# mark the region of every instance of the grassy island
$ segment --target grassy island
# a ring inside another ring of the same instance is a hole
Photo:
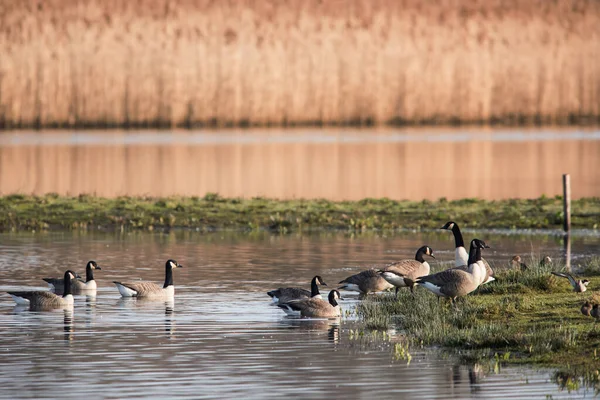
[[[146,230],[181,228],[207,230],[227,229],[250,230],[263,229],[282,232],[299,230],[328,229],[366,231],[373,230],[418,229],[438,228],[449,219],[465,221],[462,225],[469,228],[544,229],[560,229],[563,221],[561,197],[552,198],[542,197],[536,199],[488,201],[475,199],[426,201],[398,201],[387,199],[370,199],[336,202],[321,199],[311,200],[280,200],[261,198],[223,198],[216,194],[208,194],[203,197],[178,197],[160,198],[122,197],[109,199],[85,195],[74,197],[64,197],[50,194],[43,196],[13,195],[0,197],[0,231],[86,229],[117,229]],[[588,198],[572,201],[572,227],[578,229],[597,229],[600,219],[600,198]]]

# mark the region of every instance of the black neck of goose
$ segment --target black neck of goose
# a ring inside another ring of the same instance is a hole
[[[469,253],[468,265],[469,265],[476,263],[480,258],[481,260],[481,253],[479,248],[473,243],[472,242]]]
[[[90,282],[90,281],[94,280],[93,274],[93,270],[91,264],[88,264],[86,267],[86,282]]]
[[[455,222],[452,229],[455,241],[455,247],[464,247],[464,242],[462,234],[459,227]]]
[[[424,257],[423,257],[426,251],[426,249],[422,248],[420,248],[417,252],[415,256],[415,260],[419,261],[421,263],[425,262]]]
[[[72,295],[71,278],[71,276],[69,273],[65,273],[64,278],[64,288],[63,297],[65,297],[69,295]]]
[[[317,279],[316,277],[312,279],[311,284],[311,297],[313,297],[320,294],[317,283]]]
[[[165,280],[163,288],[167,288],[169,286],[173,285],[173,275],[171,266],[167,263],[165,269],[166,267],[165,274]]]

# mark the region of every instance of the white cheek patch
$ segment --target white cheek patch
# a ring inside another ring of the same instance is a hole
[[[449,225],[448,229],[453,229],[454,225],[454,223],[453,223]]]
[[[170,264],[172,268],[176,268],[177,267],[175,263],[171,262]]]

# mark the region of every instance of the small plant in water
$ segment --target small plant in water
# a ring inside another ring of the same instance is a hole
[[[408,350],[409,348],[408,343],[404,343],[400,342],[394,344],[393,353],[394,360],[398,361],[399,360],[405,360],[407,361],[407,365],[409,365],[412,359],[412,357]]]

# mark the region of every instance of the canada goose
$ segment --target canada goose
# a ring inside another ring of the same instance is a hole
[[[365,294],[372,292],[377,292],[387,290],[395,287],[389,283],[381,276],[377,270],[373,269],[368,269],[346,278],[338,283],[344,284],[337,289],[341,289],[351,291],[356,291]]]
[[[453,221],[448,221],[441,229],[451,230],[454,236],[455,242],[455,267],[468,267],[468,259],[469,255],[466,250],[464,246],[464,242],[463,237],[458,224]],[[494,273],[491,267],[487,261],[482,258],[481,260],[487,272],[486,274],[486,278],[483,284],[486,284],[494,280]]]
[[[165,279],[163,287],[161,287],[153,282],[145,281],[135,281],[121,282],[113,281],[117,287],[120,293],[124,297],[133,297],[155,299],[161,299],[175,296],[174,295],[173,275],[172,270],[176,268],[182,268],[183,266],[177,263],[175,260],[169,259],[165,264]]]
[[[599,318],[600,320],[600,309],[598,308],[599,306],[598,304],[594,304],[592,309],[590,313],[591,316],[598,320]]]
[[[72,307],[74,301],[71,288],[71,280],[75,279],[76,275],[73,271],[67,270],[64,275],[64,282],[66,283],[65,290],[62,296],[56,294],[49,291],[22,291],[8,292],[12,297],[15,302],[19,305],[29,305],[30,310],[37,310],[52,309],[68,307]]]
[[[512,259],[511,261],[511,265],[512,269],[517,270],[524,271],[528,269],[527,265],[524,263],[523,263],[521,258],[519,255],[515,255]]]
[[[483,279],[485,272],[481,266],[477,261],[481,259],[481,249],[485,248],[485,243],[478,239],[473,239],[470,244],[469,261],[469,270],[465,270],[457,268],[453,268],[431,275],[424,276],[417,279],[417,283],[439,296],[451,298],[454,303],[457,298],[465,295],[475,290],[479,286]]]
[[[322,299],[317,285],[327,286],[327,285],[320,276],[316,275],[311,281],[311,291],[306,290],[301,288],[279,288],[266,293],[272,298],[273,303],[284,303],[293,300],[297,300],[309,298],[317,298]]]
[[[294,300],[286,303],[278,304],[279,307],[290,316],[297,316],[298,314],[303,317],[318,318],[335,318],[340,316],[341,314],[339,305],[336,300],[341,298],[340,294],[336,289],[329,291],[328,302],[324,300],[313,298],[301,300]]]
[[[582,280],[576,280],[572,275],[568,273],[552,272],[553,275],[561,277],[566,278],[568,279],[572,287],[574,292],[584,292],[587,290],[587,286],[590,282],[586,279]]]
[[[427,261],[424,260],[423,256],[428,255],[434,259],[433,250],[427,246],[422,246],[417,252],[413,260],[407,259],[392,263],[383,268],[380,273],[385,280],[396,287],[396,296],[400,287],[409,287],[414,294],[415,279],[430,273],[430,267]]]
[[[85,282],[78,279],[71,280],[72,291],[75,292],[82,290],[93,290],[97,289],[97,285],[93,275],[93,270],[102,270],[95,261],[89,261],[86,266],[86,278]],[[43,278],[44,281],[48,283],[49,287],[57,293],[62,293],[64,290],[64,279],[60,278]],[[78,274],[76,278],[80,278]]]
[[[585,316],[589,316],[591,315],[592,305],[589,301],[587,301],[582,305],[581,309],[581,313]]]

